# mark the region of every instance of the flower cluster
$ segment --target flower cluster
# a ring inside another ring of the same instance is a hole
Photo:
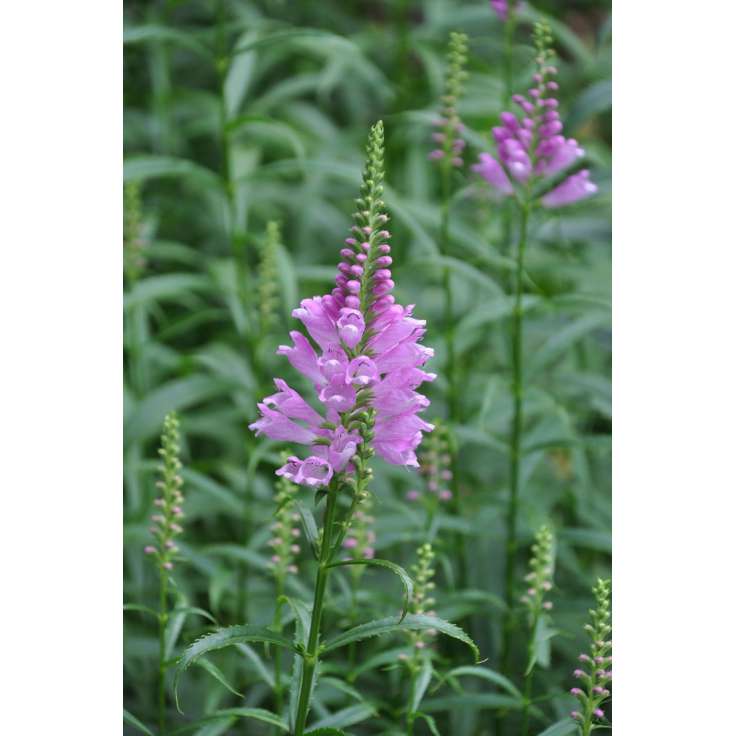
[[[266,236],[262,249],[258,273],[258,304],[261,334],[267,333],[273,322],[278,303],[278,274],[277,251],[280,240],[279,224],[272,221],[267,223]]]
[[[450,468],[452,462],[449,429],[437,420],[434,424],[435,429],[428,439],[426,451],[421,454],[422,461],[420,471],[426,480],[427,496],[415,489],[408,491],[406,497],[408,501],[416,501],[420,499],[433,503],[437,501],[446,502],[452,500],[452,491],[447,487],[452,479],[452,472]]]
[[[554,537],[550,529],[545,525],[540,528],[535,537],[535,542],[532,546],[532,556],[530,562],[530,572],[524,577],[529,586],[525,593],[521,598],[521,602],[528,608],[531,621],[536,620],[542,612],[551,610],[553,606],[551,601],[545,600],[545,596],[553,587],[552,580],[554,572]]]
[[[294,562],[295,556],[299,554],[301,548],[297,542],[301,534],[298,524],[300,518],[299,513],[295,511],[294,486],[287,479],[282,477],[276,481],[276,491],[275,500],[277,508],[275,514],[276,520],[272,523],[271,528],[273,535],[268,542],[271,552],[269,566],[277,579],[283,580],[288,573],[296,574],[298,569]]]
[[[494,10],[501,20],[505,22],[509,16],[509,0],[490,0],[491,8]],[[521,3],[517,0],[514,4],[512,1],[512,7],[514,11],[518,9]]]
[[[293,344],[279,347],[277,353],[285,355],[293,367],[311,381],[325,416],[310,406],[301,395],[281,379],[275,379],[277,392],[258,404],[261,417],[249,427],[259,435],[309,446],[312,452],[305,460],[292,456],[276,473],[298,484],[316,488],[327,485],[335,473],[353,473],[355,464],[375,453],[392,464],[418,467],[415,449],[432,426],[417,416],[430,402],[415,390],[422,383],[436,377],[421,368],[434,352],[421,344],[426,322],[412,318],[413,304],[405,308],[394,302],[389,233],[385,228],[388,218],[384,212],[383,191],[383,126],[380,121],[372,128],[367,151],[368,157],[351,238],[347,238],[332,293],[303,300],[293,314],[306,328],[313,343],[299,331],[290,332]]]
[[[456,107],[463,90],[463,83],[467,76],[465,69],[467,58],[467,37],[464,33],[451,32],[450,38],[447,63],[448,67],[445,93],[442,98],[443,105],[441,117],[433,123],[439,130],[432,134],[433,140],[441,146],[433,150],[429,155],[430,160],[443,162],[455,167],[459,167],[463,165],[462,152],[465,147],[465,142],[459,135],[463,129]]]
[[[611,627],[609,623],[610,617],[610,606],[611,586],[610,582],[599,579],[593,589],[596,600],[596,609],[590,611],[592,623],[585,626],[591,640],[590,653],[581,653],[578,658],[582,666],[574,671],[574,676],[581,681],[584,687],[573,687],[570,692],[580,701],[581,709],[572,711],[571,716],[581,724],[582,733],[587,735],[592,730],[592,726],[596,720],[600,721],[606,716],[602,707],[610,696],[608,686],[612,677],[611,666],[612,658],[610,654],[612,644],[610,640]]]
[[[375,555],[375,546],[376,535],[373,526],[375,519],[371,513],[372,501],[370,495],[366,494],[362,501],[362,509],[356,510],[351,520],[348,534],[343,542],[343,548],[349,551],[350,555],[349,559],[372,559]],[[356,576],[363,572],[363,566],[354,566],[353,572]]]
[[[181,489],[183,481],[179,473],[181,466],[179,458],[179,422],[176,414],[172,413],[165,417],[159,453],[163,460],[159,467],[161,478],[156,485],[162,494],[153,501],[158,510],[151,518],[153,525],[150,529],[155,538],[155,544],[146,546],[144,552],[155,557],[162,570],[172,570],[178,548],[173,539],[183,531],[179,521],[185,516],[182,510],[183,496]]]
[[[558,70],[549,64],[551,36],[546,26],[536,25],[535,32],[538,71],[534,76],[535,86],[529,89],[529,97],[517,94],[512,99],[521,108],[522,114],[516,115],[510,112],[501,112],[502,125],[493,128],[493,136],[497,145],[498,160],[488,153],[480,153],[478,163],[472,167],[501,195],[508,196],[514,193],[514,182],[529,187],[536,182],[549,181],[584,156],[584,151],[575,139],[564,137],[558,109],[559,103],[554,94],[559,84],[552,78]],[[591,180],[589,169],[583,169],[570,175],[541,197],[541,204],[549,209],[573,203],[593,195],[598,189]]]
[[[414,581],[414,589],[409,609],[411,613],[435,615],[435,611],[431,609],[435,603],[432,593],[435,587],[433,580],[435,571],[432,565],[435,555],[431,544],[426,543],[417,549],[418,562],[411,567],[412,577]],[[408,632],[412,641],[414,654],[411,658],[405,654],[399,655],[400,660],[408,663],[410,667],[415,665],[420,651],[426,648],[430,639],[436,635],[436,631],[431,629]]]

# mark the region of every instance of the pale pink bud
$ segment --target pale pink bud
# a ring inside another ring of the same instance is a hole
[[[155,554],[157,550],[154,546],[150,545],[149,545],[144,548],[144,553],[147,554]]]

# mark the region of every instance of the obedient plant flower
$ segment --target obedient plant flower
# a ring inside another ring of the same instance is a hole
[[[421,464],[420,473],[426,480],[426,492],[414,489],[407,492],[406,497],[408,501],[414,501],[421,500],[432,505],[437,501],[445,503],[452,499],[452,492],[448,487],[452,479],[451,465],[452,461],[448,428],[438,420],[434,424],[435,428],[427,442],[427,448],[421,455]]]
[[[502,196],[511,196],[518,186],[530,192],[534,185],[552,181],[558,175],[584,156],[584,150],[575,139],[565,138],[558,110],[559,103],[555,95],[558,85],[554,78],[558,70],[549,63],[551,58],[551,36],[546,26],[536,25],[535,40],[538,52],[536,59],[538,69],[534,77],[535,84],[528,92],[528,97],[517,93],[512,99],[520,107],[521,113],[501,112],[501,126],[494,127],[492,133],[497,146],[497,158],[488,153],[480,153],[478,163],[471,167]],[[597,191],[597,186],[591,181],[589,169],[582,169],[571,174],[541,197],[541,204],[548,208],[555,208],[576,202],[591,196]]]
[[[294,492],[296,488],[287,478],[281,477],[276,482],[276,492],[275,497],[276,507],[275,520],[271,526],[272,536],[267,543],[270,548],[270,557],[269,566],[277,579],[283,581],[288,574],[296,574],[298,569],[295,563],[295,558],[300,552],[299,540],[301,533],[298,523],[301,518],[295,508]]]
[[[535,542],[532,546],[532,556],[530,562],[530,571],[524,578],[528,586],[525,594],[521,597],[521,601],[528,610],[531,622],[535,620],[541,615],[542,611],[550,611],[553,607],[552,602],[545,599],[547,595],[552,589],[554,570],[554,537],[548,526],[542,526],[536,534]]]
[[[412,317],[413,305],[402,307],[394,299],[389,237],[383,199],[383,124],[373,126],[368,147],[368,158],[351,236],[344,242],[335,287],[330,294],[304,299],[292,315],[305,325],[309,338],[297,331],[290,332],[293,344],[281,346],[277,352],[286,356],[293,367],[310,380],[322,411],[317,411],[282,379],[275,379],[277,392],[258,404],[261,417],[249,426],[257,434],[310,447],[306,459],[292,456],[276,473],[295,483],[314,488],[325,487],[336,473],[352,474],[358,446],[366,442],[366,453],[374,452],[391,464],[418,467],[415,451],[424,433],[433,427],[417,415],[429,405],[429,400],[415,390],[424,382],[434,380],[435,375],[421,369],[434,352],[421,344],[426,322]]]
[[[452,32],[450,38],[447,61],[448,67],[445,85],[445,93],[442,98],[443,106],[440,118],[434,121],[434,126],[439,129],[432,134],[432,138],[439,146],[429,154],[430,160],[440,161],[446,166],[459,167],[463,165],[462,153],[465,147],[465,141],[460,137],[463,127],[457,111],[457,105],[463,90],[463,82],[468,77],[465,67],[467,60],[467,36],[462,33]]]
[[[151,518],[153,525],[150,529],[156,542],[145,547],[144,552],[154,557],[162,571],[169,571],[173,569],[178,549],[174,540],[183,530],[180,523],[184,516],[183,509],[182,479],[180,475],[181,463],[179,459],[179,424],[177,416],[172,413],[165,417],[160,449],[159,453],[162,459],[159,469],[162,478],[155,483],[161,494],[153,501],[158,510]]]
[[[510,5],[516,10],[520,7],[521,3],[517,1],[510,4],[508,0],[490,0],[491,8],[494,10],[501,20],[505,21],[508,20]]]
[[[591,639],[589,653],[581,653],[578,658],[580,665],[573,674],[580,682],[580,686],[572,688],[570,692],[580,701],[580,709],[572,711],[571,716],[579,723],[580,731],[583,736],[588,736],[600,721],[605,718],[603,707],[610,696],[609,685],[612,678],[611,666],[612,658],[610,654],[611,650],[610,602],[611,588],[610,582],[599,579],[593,589],[596,602],[596,609],[590,611],[592,623],[584,626]]]

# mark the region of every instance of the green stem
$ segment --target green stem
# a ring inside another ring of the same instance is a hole
[[[295,736],[303,735],[310,703],[313,678],[319,659],[319,633],[323,611],[324,599],[331,561],[332,543],[332,530],[335,515],[337,499],[337,489],[333,487],[328,487],[322,543],[320,547],[320,556],[312,609],[308,641],[306,651],[303,657],[303,664],[295,727]]]
[[[414,699],[416,684],[416,668],[412,665],[410,672],[410,686],[409,707],[407,708],[406,727],[406,736],[413,736],[414,728],[415,715],[411,708],[411,704]]]
[[[159,735],[164,736],[166,729],[166,701],[165,678],[166,674],[165,653],[166,643],[165,638],[166,628],[168,621],[167,599],[168,597],[168,573],[164,570],[160,568],[160,590],[159,613],[159,650],[158,707]]]
[[[507,532],[505,575],[505,598],[507,607],[505,616],[502,660],[504,672],[508,672],[511,652],[511,642],[514,625],[513,609],[515,600],[515,561],[517,549],[517,524],[523,415],[523,313],[522,308],[524,259],[527,240],[527,229],[529,210],[529,200],[519,201],[520,211],[520,228],[519,243],[516,256],[515,289],[515,299],[512,326],[512,375],[513,415],[510,445],[510,491],[506,522]]]
[[[522,709],[522,736],[527,736],[529,725],[529,710],[533,689],[533,680],[534,666],[526,670],[524,677],[524,697]],[[532,624],[530,630],[531,633],[527,648],[528,658],[528,662],[532,662],[533,649],[534,643],[533,639],[537,624],[536,618]]]
[[[510,104],[513,93],[513,45],[516,22],[515,7],[513,3],[509,3],[508,15],[504,29],[504,58],[505,74],[506,104]]]
[[[280,647],[275,647],[274,652],[274,699],[276,712],[280,717],[283,707],[283,689],[281,677],[281,654]],[[276,591],[277,597],[273,623],[273,630],[280,633],[282,629],[281,614],[282,603],[281,599],[284,594],[284,581],[282,577],[278,577],[276,583]]]

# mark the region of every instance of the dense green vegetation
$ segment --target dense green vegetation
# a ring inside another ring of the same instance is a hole
[[[584,627],[595,604],[592,586],[610,575],[611,355],[610,324],[610,17],[606,0],[526,3],[510,32],[485,1],[202,2],[125,2],[125,602],[125,733],[283,734],[293,712],[299,657],[275,643],[246,637],[198,659],[188,645],[221,626],[247,625],[299,643],[311,604],[316,568],[306,530],[301,532],[294,573],[268,566],[277,493],[322,517],[311,490],[288,491],[273,474],[292,445],[255,437],[247,426],[257,418],[256,403],[273,391],[272,377],[307,386],[276,350],[300,324],[290,316],[300,299],[329,292],[358,195],[369,128],[381,118],[386,130],[386,185],[396,298],[428,322],[425,343],[435,349],[426,418],[438,426],[418,451],[426,465],[444,464],[451,499],[439,503],[428,488],[432,478],[375,460],[368,523],[375,555],[404,568],[338,568],[330,579],[324,614],[326,642],[363,623],[395,616],[403,605],[405,569],[414,581],[409,622],[423,615],[415,596],[427,582],[437,617],[461,628],[478,645],[480,663],[456,629],[397,631],[336,645],[321,665],[308,723],[354,734],[533,735],[576,733],[573,671],[589,645]],[[514,316],[519,218],[513,201],[496,199],[471,167],[480,152],[493,150],[490,132],[515,91],[527,92],[534,72],[533,21],[544,18],[553,32],[564,133],[583,145],[598,195],[568,208],[531,210],[521,283],[523,419],[519,444],[517,545],[513,560],[513,607],[508,609],[507,545],[514,407]],[[170,465],[165,485],[180,471],[184,515],[164,600],[168,616],[159,632],[160,579],[149,546],[162,430],[167,412],[179,414],[181,471]],[[428,158],[445,85],[448,41],[452,31],[468,34],[467,76],[457,109],[465,128],[464,164],[448,173]],[[531,562],[546,550],[530,548],[545,524],[551,531],[552,586],[542,613],[521,600]],[[164,672],[164,731],[160,729],[159,672]],[[432,655],[414,660],[417,642]],[[525,677],[530,654],[534,675]]]

